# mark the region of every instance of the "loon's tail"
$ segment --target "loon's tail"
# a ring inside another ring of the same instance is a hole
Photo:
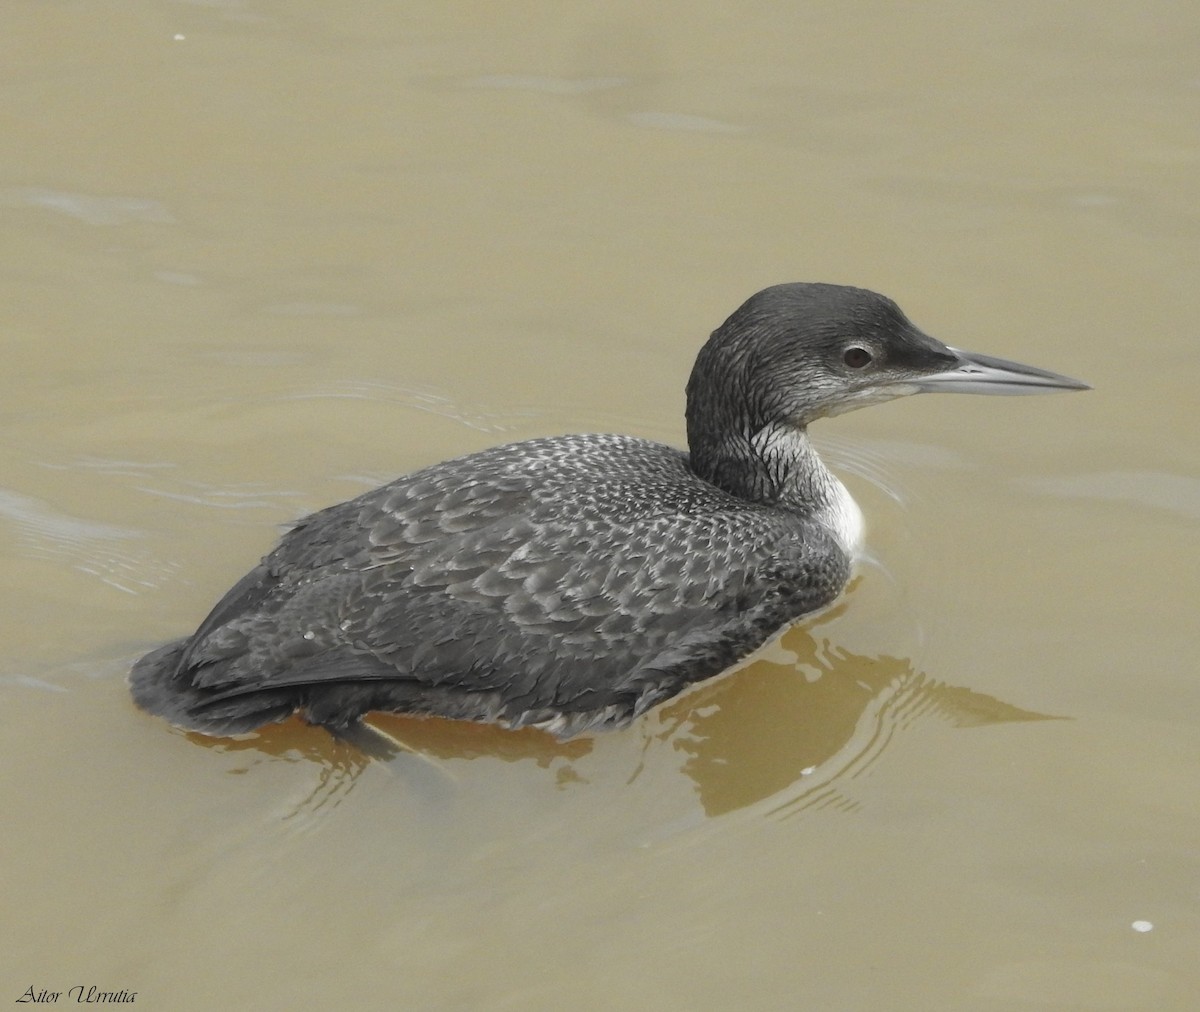
[[[135,663],[130,673],[129,682],[133,700],[143,710],[166,720],[177,727],[210,735],[223,736],[249,732],[269,723],[285,719],[296,710],[296,697],[291,693],[266,691],[217,700],[217,692],[193,684],[191,669],[180,666],[189,640],[182,639],[167,644],[147,654]]]

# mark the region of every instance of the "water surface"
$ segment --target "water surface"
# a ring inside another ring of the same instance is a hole
[[[1,996],[79,985],[135,992],[145,1008],[432,1008],[1193,1009],[1200,986],[1198,567],[1200,500],[1196,266],[1200,243],[1200,14],[1186,4],[1039,4],[637,5],[327,4],[232,1],[12,5],[0,45],[7,114],[0,168],[0,418],[2,795],[9,822],[2,865]],[[626,732],[560,744],[535,733],[384,718],[439,765],[382,768],[293,722],[235,742],[181,734],[132,709],[122,679],[138,652],[190,630],[291,519],[415,467],[502,441],[568,431],[623,431],[679,443],[686,372],[706,334],[755,289],[790,279],[864,284],[894,296],[920,326],[951,343],[1082,376],[1092,394],[1022,400],[927,396],[828,421],[813,432],[867,511],[872,555],[838,607],[790,631],[750,664],[656,711]]]

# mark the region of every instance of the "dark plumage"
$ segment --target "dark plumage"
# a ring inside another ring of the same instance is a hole
[[[1010,388],[1000,392],[1082,388],[1083,384],[1043,371],[955,351],[916,330],[890,300],[862,289],[793,283],[764,290],[747,301],[703,346],[688,386],[688,453],[647,440],[617,435],[575,435],[530,440],[439,463],[301,520],[263,561],[229,591],[193,635],[147,654],[132,668],[131,685],[136,704],[180,727],[217,736],[243,732],[296,713],[342,736],[362,740],[361,717],[372,709],[544,727],[561,736],[624,723],[694,682],[714,676],[796,618],[831,603],[847,582],[857,529],[857,509],[808,444],[805,426],[815,418],[924,389]]]

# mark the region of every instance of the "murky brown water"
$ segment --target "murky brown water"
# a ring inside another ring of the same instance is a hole
[[[0,41],[5,143],[0,148],[0,411],[4,420],[0,493],[0,681],[5,832],[0,1000],[79,986],[134,993],[145,1008],[1195,1009],[1200,993],[1200,632],[1200,439],[1197,422],[1200,219],[1200,14],[1193,4],[655,5],[328,4],[198,0],[172,3],[9,4]],[[1036,399],[921,398],[834,420],[815,433],[868,511],[874,557],[838,608],[787,635],[755,662],[663,708],[624,733],[559,745],[538,734],[388,719],[445,771],[367,765],[294,723],[242,742],[212,742],[174,732],[130,706],[123,675],[139,650],[192,629],[216,597],[272,544],[277,525],[418,465],[508,439],[565,431],[620,430],[680,442],[683,382],[700,341],[747,294],[794,278],[864,284],[895,296],[919,324],[945,340],[1089,378],[1093,394]]]

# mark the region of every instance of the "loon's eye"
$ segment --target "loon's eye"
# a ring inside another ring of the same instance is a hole
[[[872,354],[865,348],[858,346],[851,346],[846,349],[843,354],[843,360],[846,365],[854,369],[862,369],[872,362]]]

